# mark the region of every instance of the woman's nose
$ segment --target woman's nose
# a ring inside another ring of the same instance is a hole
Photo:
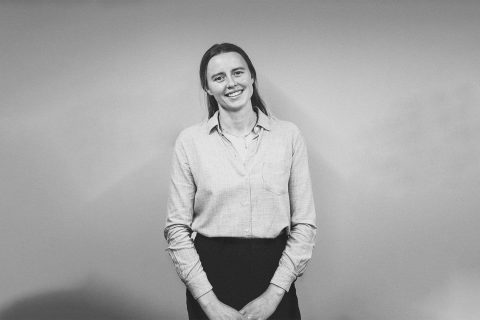
[[[231,77],[227,77],[227,86],[230,87],[234,87],[236,84],[235,80]]]

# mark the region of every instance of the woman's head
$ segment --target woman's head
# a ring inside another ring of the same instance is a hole
[[[207,95],[208,118],[212,117],[214,113],[218,110],[218,103],[222,103],[221,96],[217,95],[213,92],[217,87],[211,87],[216,85],[215,80],[207,78],[207,74],[210,61],[214,58],[213,64],[218,66],[218,63],[223,63],[223,61],[229,61],[232,59],[242,60],[239,62],[243,64],[248,68],[243,75],[243,78],[247,74],[252,78],[248,85],[251,89],[251,104],[254,108],[258,108],[267,115],[267,111],[265,105],[258,93],[256,71],[248,55],[239,47],[233,44],[227,43],[222,43],[220,44],[215,44],[206,51],[201,60],[199,73],[201,85]],[[234,71],[237,72],[231,77],[242,77],[241,72]],[[224,57],[215,57],[225,53],[236,53],[229,55],[224,55]]]

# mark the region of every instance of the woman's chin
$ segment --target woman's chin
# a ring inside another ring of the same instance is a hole
[[[226,104],[222,105],[223,109],[227,111],[233,112],[237,112],[244,109],[249,108],[249,104],[247,103],[228,103],[230,104]]]

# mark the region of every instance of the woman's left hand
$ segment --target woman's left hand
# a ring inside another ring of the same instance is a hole
[[[261,295],[254,300],[250,302],[239,311],[245,319],[252,320],[265,320],[273,314],[281,301],[285,292],[283,289],[277,286],[270,284],[266,291]]]

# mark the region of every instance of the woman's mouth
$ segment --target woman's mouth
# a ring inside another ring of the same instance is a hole
[[[243,89],[239,89],[241,90],[236,90],[225,94],[225,96],[232,98],[237,96],[241,94],[243,91]]]

